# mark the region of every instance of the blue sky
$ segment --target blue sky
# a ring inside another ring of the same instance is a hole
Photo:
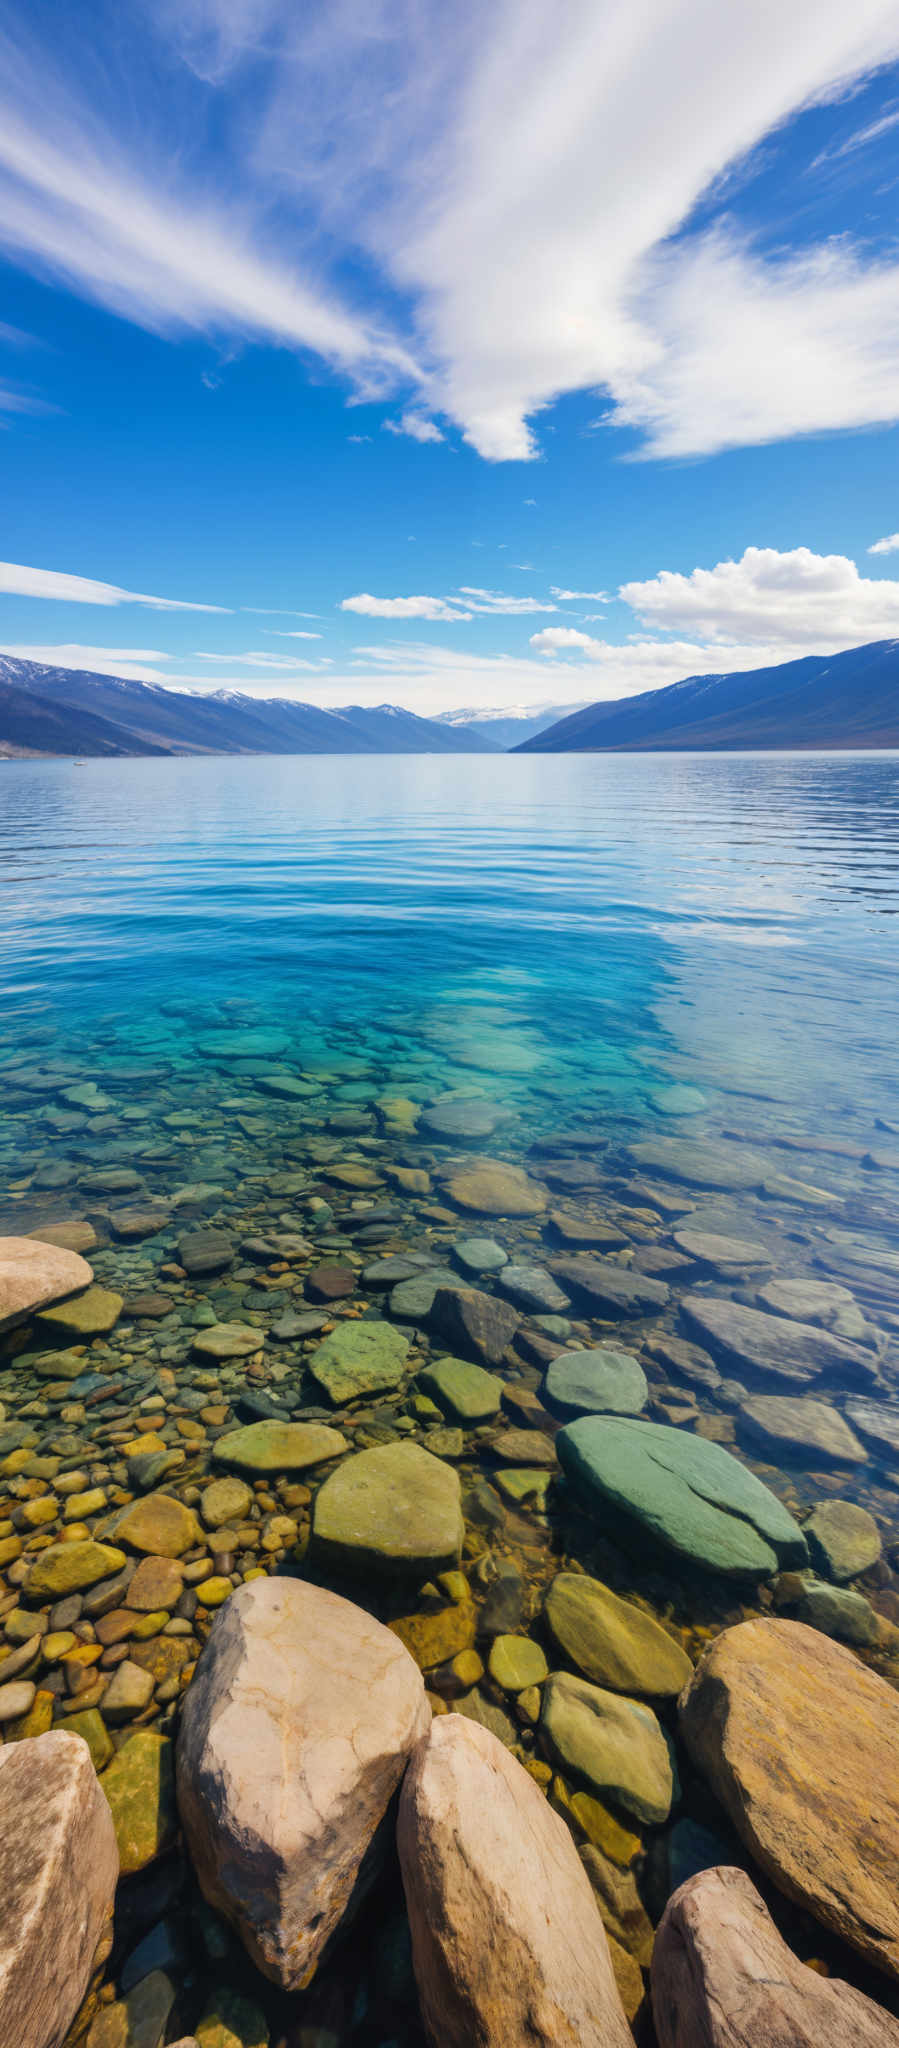
[[[231,688],[331,703],[395,701],[419,709],[580,702],[899,634],[899,18],[892,0],[808,1],[614,0],[498,0],[488,12],[467,0],[307,0],[92,0],[88,11],[32,0],[0,11],[0,650],[193,688]]]

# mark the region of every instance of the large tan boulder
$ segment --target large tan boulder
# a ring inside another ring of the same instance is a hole
[[[899,2021],[847,1983],[825,1978],[799,1962],[782,1940],[760,1896],[745,1871],[726,1867],[706,1870],[685,1882],[670,1900],[656,1935],[651,1975],[653,2014],[659,2048],[807,2048],[807,2044],[820,2044],[820,2048],[899,2048]]]
[[[778,1887],[877,1966],[899,1977],[899,1695],[848,1649],[802,1623],[778,1619],[754,1619],[723,1632],[708,1649],[680,1699],[680,1731],[696,1767],[707,1778],[753,1856]]]
[[[459,1714],[437,1717],[407,1771],[399,1804],[398,1843],[412,1936],[414,1965],[426,2031],[434,2048],[536,2048],[634,2048],[615,1982],[606,1937],[588,1880],[568,1830],[529,1775],[489,1730]]]
[[[185,1700],[177,1757],[178,1800],[188,1843],[205,1897],[235,1925],[252,1959],[273,1981],[292,1991],[308,1983],[327,1938],[376,1870],[375,1837],[411,1752],[430,1722],[420,1670],[396,1635],[343,1598],[300,1581],[275,1577],[254,1580],[240,1587],[218,1614]]]
[[[79,1290],[87,1288],[93,1279],[92,1267],[78,1253],[31,1237],[0,1236],[0,1332],[25,1320],[29,1315]]]
[[[59,2048],[85,1995],[99,1941],[111,1915],[120,1864],[111,1814],[95,1774],[87,1744],[76,1736],[57,1730],[0,1748],[0,2039],[6,2048]]]

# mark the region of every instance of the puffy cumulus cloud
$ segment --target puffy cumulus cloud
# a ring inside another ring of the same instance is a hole
[[[424,595],[404,597],[380,598],[365,592],[341,600],[340,609],[366,616],[393,619],[421,619],[448,622],[458,622],[471,618],[471,612],[449,604],[442,598]]]
[[[444,443],[445,437],[435,421],[424,414],[413,411],[405,411],[399,419],[387,418],[382,423],[383,429],[395,436],[410,438],[422,444]]]
[[[881,555],[895,552],[899,552],[899,533],[894,533],[878,540],[868,548],[867,553],[874,555]]]
[[[55,600],[109,606],[124,604],[137,604],[164,611],[194,611],[220,613],[229,609],[221,606],[165,598],[129,591],[113,584],[60,572],[0,562],[0,593]]]
[[[530,643],[537,653],[553,656],[565,651],[572,650],[587,652],[600,652],[603,643],[576,629],[569,628],[546,628],[531,636]]]
[[[842,555],[820,556],[804,546],[787,552],[749,546],[739,561],[723,561],[711,569],[697,568],[687,575],[664,570],[653,579],[623,583],[619,595],[643,623],[665,631],[691,631],[706,637],[716,661],[718,645],[738,640],[778,648],[781,660],[794,652],[828,652],[899,635],[899,581],[862,577],[853,561]]]
[[[387,0],[153,0],[130,10],[97,0],[86,40],[76,10],[60,11],[52,48],[27,16],[0,32],[0,245],[7,255],[160,335],[271,343],[313,353],[364,395],[398,402],[397,431],[434,442],[447,418],[487,460],[533,459],[541,413],[566,392],[601,389],[609,401],[605,422],[635,430],[648,452],[672,457],[899,418],[899,261],[842,238],[799,248],[774,218],[766,246],[740,239],[723,207],[723,176],[804,109],[839,99],[899,54],[899,16],[891,0],[817,0],[811,34],[807,0],[780,0],[775,19],[757,6],[659,0],[571,0],[560,10],[532,0],[391,3]],[[866,129],[868,142],[893,121],[887,108]]]

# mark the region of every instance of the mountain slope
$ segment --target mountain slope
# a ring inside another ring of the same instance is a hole
[[[899,748],[899,641],[883,641],[828,657],[812,656],[776,666],[733,674],[696,676],[637,697],[589,706],[531,739],[516,751],[731,749],[756,748]]]
[[[511,706],[499,711],[493,708],[481,710],[473,708],[454,709],[437,715],[436,722],[458,730],[463,729],[481,735],[503,751],[513,750],[573,712],[587,707],[579,704],[565,706],[555,705]]]
[[[262,700],[226,689],[199,696],[152,684],[92,672],[68,669],[0,655],[0,683],[23,702],[0,708],[0,752],[111,754],[360,754],[495,751],[488,737],[453,731],[437,722],[387,705],[329,710],[292,700]]]
[[[39,755],[71,755],[88,754],[98,757],[119,757],[133,754],[158,755],[164,750],[136,740],[125,728],[103,717],[77,711],[15,686],[0,675],[0,758]]]

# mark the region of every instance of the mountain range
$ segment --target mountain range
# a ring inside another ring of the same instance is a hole
[[[899,640],[877,642],[828,657],[811,656],[783,664],[737,673],[694,676],[636,697],[581,708],[525,742],[515,750],[527,752],[870,748],[899,747]]]
[[[0,654],[0,757],[57,755],[330,754],[458,753],[899,747],[899,641],[882,641],[827,657],[816,656],[742,673],[699,675],[635,697],[565,709],[548,705],[458,709],[429,719],[397,706],[324,708],[292,700],[262,699],[229,690],[193,694],[156,684],[53,666]]]

